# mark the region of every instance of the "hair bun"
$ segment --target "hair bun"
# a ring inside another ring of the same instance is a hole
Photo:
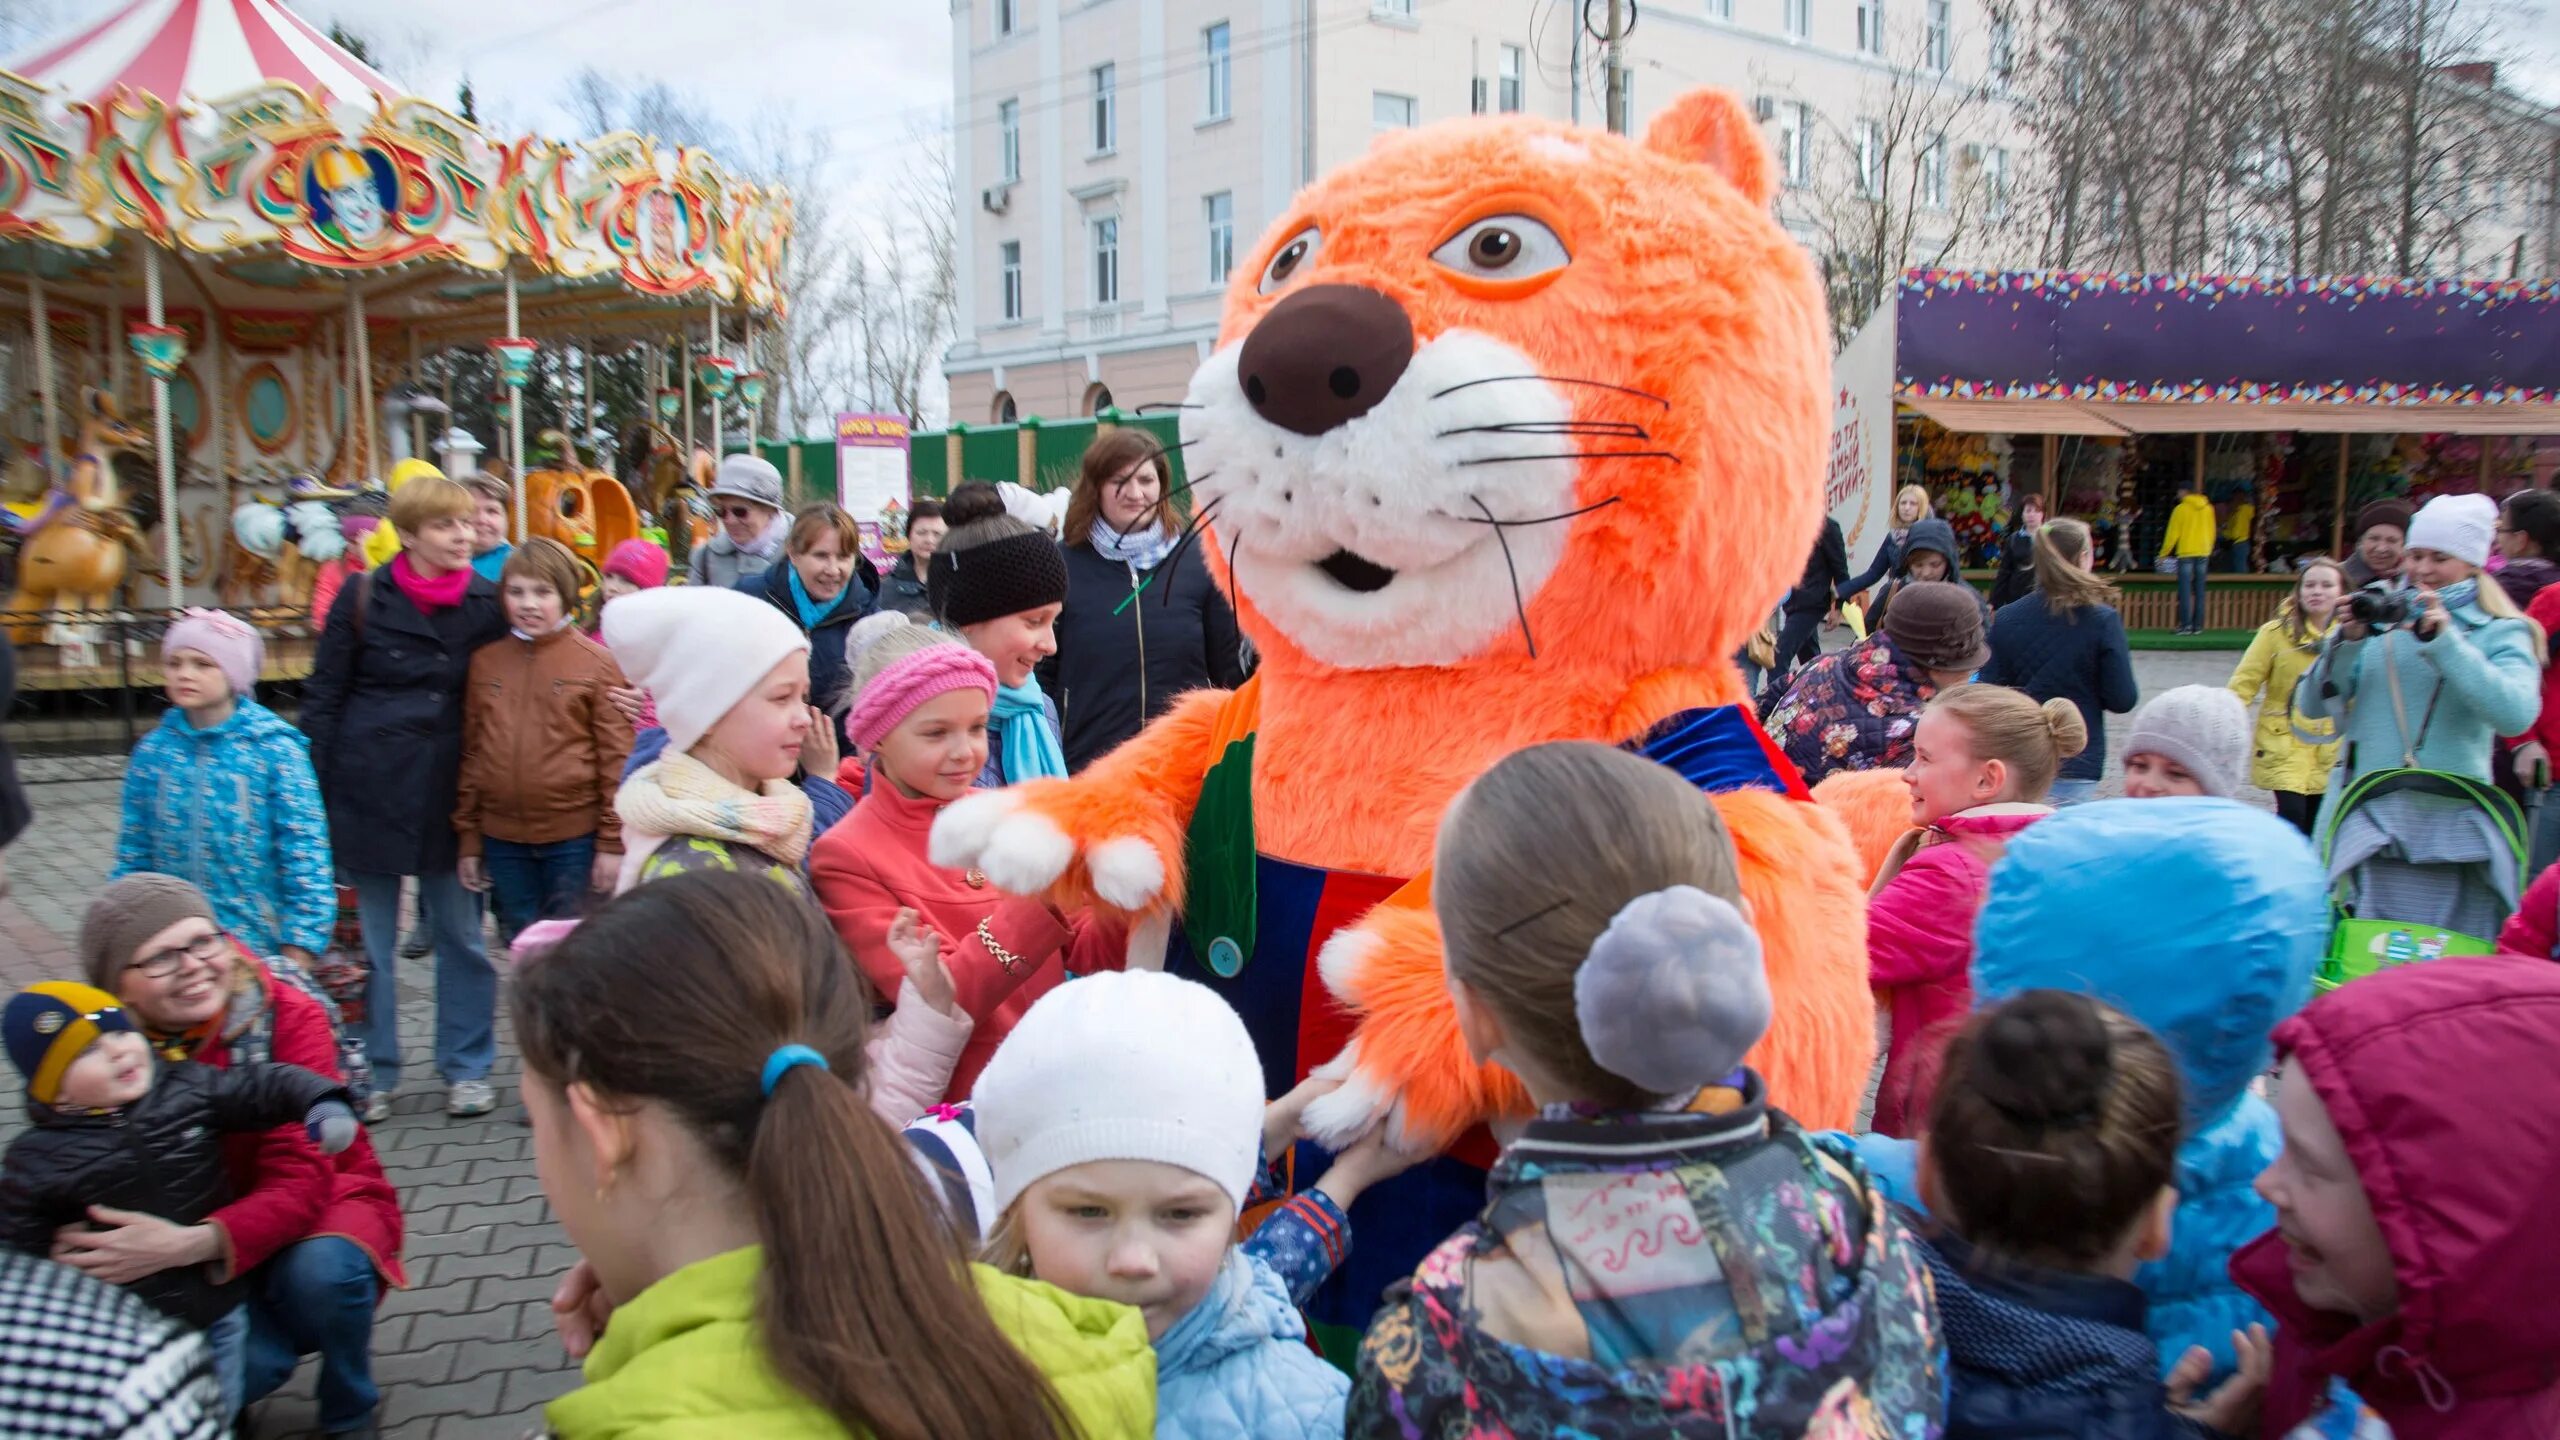
[[[1972,1079],[1982,1098],[2004,1117],[2024,1128],[2075,1128],[2097,1123],[2114,1078],[2113,1042],[2097,1005],[2087,997],[2060,990],[2029,990],[1991,1015],[1979,1039],[1980,1063]]]
[[[1001,492],[993,483],[982,481],[967,481],[951,489],[944,501],[943,517],[948,528],[955,530],[975,521],[1009,514]]]
[[[2058,759],[2069,759],[2082,753],[2087,748],[2089,733],[2085,719],[2071,701],[2057,697],[2042,702],[2041,709],[2052,738]]]
[[[1730,1074],[1769,1026],[1773,1008],[1759,936],[1734,904],[1685,884],[1639,896],[1620,909],[1590,950],[1574,979],[1576,1018],[1585,1046],[1598,1066],[1656,1095],[1687,1093]]]

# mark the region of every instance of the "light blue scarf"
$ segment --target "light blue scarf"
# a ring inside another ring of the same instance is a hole
[[[1150,524],[1135,532],[1124,534],[1114,531],[1108,523],[1097,519],[1089,533],[1089,544],[1102,556],[1116,562],[1130,565],[1141,571],[1151,571],[1161,564],[1179,540],[1179,532],[1167,533],[1161,524]]]
[[[1027,678],[1020,686],[998,688],[993,707],[993,717],[998,735],[1004,782],[1014,784],[1040,777],[1067,778],[1068,772],[1058,734],[1048,717],[1046,698],[1036,678]]]
[[[790,594],[796,608],[800,624],[804,631],[814,631],[830,612],[834,602],[812,602],[796,570],[787,557],[777,562],[785,568]]]

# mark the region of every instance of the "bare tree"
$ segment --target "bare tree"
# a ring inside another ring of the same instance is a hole
[[[1782,98],[1793,114],[1781,164],[1790,183],[1780,198],[1780,217],[1807,240],[1823,268],[1835,343],[1845,343],[1891,292],[1903,269],[1941,265],[2001,206],[2000,177],[1986,175],[1984,146],[1963,144],[1960,138],[1977,132],[1990,96],[1986,81],[1961,79],[1930,64],[1927,43],[1916,31],[1901,37],[1887,77],[1868,84],[1846,126],[1827,121],[1813,106]]]

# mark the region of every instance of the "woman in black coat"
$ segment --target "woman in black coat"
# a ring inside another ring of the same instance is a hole
[[[328,816],[335,865],[356,889],[371,972],[363,1033],[376,1079],[375,1108],[384,1115],[401,1073],[395,968],[402,878],[414,875],[437,964],[436,1062],[454,1115],[486,1114],[496,1103],[486,1079],[495,1057],[496,974],[483,949],[481,899],[461,883],[453,823],[463,746],[464,700],[472,651],[508,633],[497,587],[472,573],[474,498],[464,487],[439,476],[406,482],[392,498],[389,518],[404,548],[390,563],[351,581],[329,614],[305,689],[301,719]]]
[[[734,589],[766,599],[810,638],[809,702],[832,714],[841,714],[852,681],[845,644],[854,623],[875,610],[882,582],[878,569],[861,553],[859,528],[849,514],[833,504],[820,502],[802,508],[794,516],[785,543],[783,558],[765,571],[739,580]]]
[[[1086,451],[1062,527],[1070,590],[1055,627],[1057,652],[1040,670],[1041,683],[1060,711],[1063,749],[1070,772],[1077,772],[1137,732],[1185,691],[1206,687],[1233,688],[1247,677],[1235,615],[1197,553],[1167,565],[1181,529],[1173,507],[1162,502],[1170,485],[1170,465],[1162,445],[1145,430],[1123,426],[1099,436]]]

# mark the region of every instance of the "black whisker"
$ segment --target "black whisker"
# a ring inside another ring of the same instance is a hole
[[[1237,573],[1237,558],[1240,551],[1241,535],[1240,525],[1230,540],[1229,565],[1229,588],[1231,605],[1240,592],[1240,584]]]
[[[1469,498],[1485,515],[1486,521],[1493,524],[1495,536],[1504,556],[1515,601],[1515,610],[1530,659],[1537,659],[1535,643],[1525,612],[1525,598],[1522,594],[1515,561],[1508,547],[1505,523],[1495,518],[1479,497],[1470,494]]]
[[[1471,523],[1486,523],[1501,529],[1535,526],[1575,518],[1620,502],[1623,497],[1613,495],[1595,503],[1566,512],[1535,519],[1509,520],[1492,518],[1488,509],[1487,518],[1479,520],[1472,517],[1456,516],[1448,517]],[[1480,510],[1486,508],[1480,499],[1470,496]]]
[[[1160,401],[1144,403],[1134,407],[1134,413],[1146,414],[1172,410],[1185,410],[1206,409],[1206,406],[1177,402],[1165,402]]]
[[[1649,458],[1676,460],[1681,457],[1671,452],[1648,450],[1628,450],[1622,451],[1570,452],[1485,457],[1462,460],[1456,463],[1466,466],[1551,460],[1576,460],[1606,458]]]
[[[1143,518],[1141,529],[1159,523],[1165,507],[1171,503],[1175,497],[1191,490],[1196,483],[1213,478],[1216,472],[1210,471],[1168,487],[1156,502],[1152,502]]]
[[[1433,394],[1430,398],[1436,400],[1477,385],[1529,380],[1565,385],[1578,385],[1612,391],[1651,401],[1667,410],[1671,409],[1670,402],[1664,397],[1635,388],[1602,381],[1572,377],[1536,374],[1488,377],[1464,382]]]
[[[1204,528],[1224,497],[1216,497],[1196,511],[1161,568],[1168,594],[1177,575],[1179,565],[1184,555]]]
[[[1561,421],[1521,421],[1454,428],[1438,432],[1438,439],[1476,433],[1578,436],[1650,440],[1650,433],[1634,422],[1565,420]]]

